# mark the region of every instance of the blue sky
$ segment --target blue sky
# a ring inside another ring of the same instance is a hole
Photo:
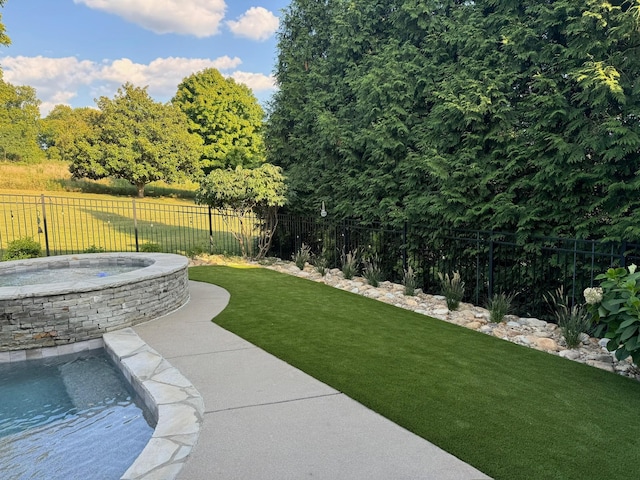
[[[276,32],[282,11],[289,4],[289,0],[8,0],[0,12],[12,45],[0,48],[0,63],[5,81],[17,85],[28,85],[36,88],[38,98],[42,101],[40,109],[43,118],[55,104],[66,104],[74,107],[95,106],[94,99],[103,96],[113,97],[119,87],[127,81],[139,86],[147,86],[151,96],[158,101],[169,101],[183,78],[195,72],[212,67],[252,88],[259,101],[264,104],[271,96],[275,89],[272,75],[276,58]]]

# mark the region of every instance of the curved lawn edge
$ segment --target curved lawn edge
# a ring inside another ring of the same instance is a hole
[[[231,292],[230,304],[213,321],[340,391],[497,479],[573,479],[623,478],[636,469],[635,455],[628,455],[639,447],[640,421],[636,407],[640,394],[639,382],[508,342],[318,283],[259,268],[249,269],[208,266],[190,268],[190,279],[217,284]],[[620,432],[624,432],[624,448],[620,442]]]

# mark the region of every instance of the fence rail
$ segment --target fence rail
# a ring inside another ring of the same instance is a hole
[[[339,266],[341,254],[357,251],[363,256],[376,254],[385,279],[399,282],[406,267],[411,266],[417,274],[419,286],[430,293],[439,291],[438,273],[460,272],[465,283],[465,300],[481,305],[495,293],[516,293],[516,311],[521,315],[545,317],[544,294],[562,286],[575,301],[580,301],[583,289],[594,284],[595,276],[610,267],[640,262],[640,244],[626,241],[620,242],[544,237],[534,237],[523,240],[515,234],[480,230],[436,229],[406,225],[402,228],[391,228],[381,225],[364,225],[352,220],[333,221],[329,219],[280,215],[270,254],[288,260],[304,244],[310,246],[314,255],[323,255],[331,267]],[[0,256],[12,240],[29,236],[42,244],[48,256],[96,250],[113,251],[136,251],[152,249],[165,252],[189,254],[202,252],[239,255],[240,249],[234,235],[239,234],[239,227],[227,212],[189,204],[165,204],[137,201],[92,200],[41,195],[37,196],[0,195]]]

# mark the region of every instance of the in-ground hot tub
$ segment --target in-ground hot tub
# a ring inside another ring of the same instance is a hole
[[[189,299],[187,258],[179,255],[156,253],[102,253],[70,255],[4,262],[0,262],[0,352],[61,345],[101,337],[104,333],[126,327],[167,314],[183,305]],[[44,281],[48,282],[24,284],[24,277],[31,277],[33,282]]]

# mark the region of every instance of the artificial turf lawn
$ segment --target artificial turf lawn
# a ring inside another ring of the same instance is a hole
[[[207,266],[190,268],[190,279],[220,285],[231,293],[230,303],[214,322],[331,386],[499,480],[531,479],[618,479],[637,478],[640,459],[640,382],[508,342],[318,283],[259,268],[254,269]]]

